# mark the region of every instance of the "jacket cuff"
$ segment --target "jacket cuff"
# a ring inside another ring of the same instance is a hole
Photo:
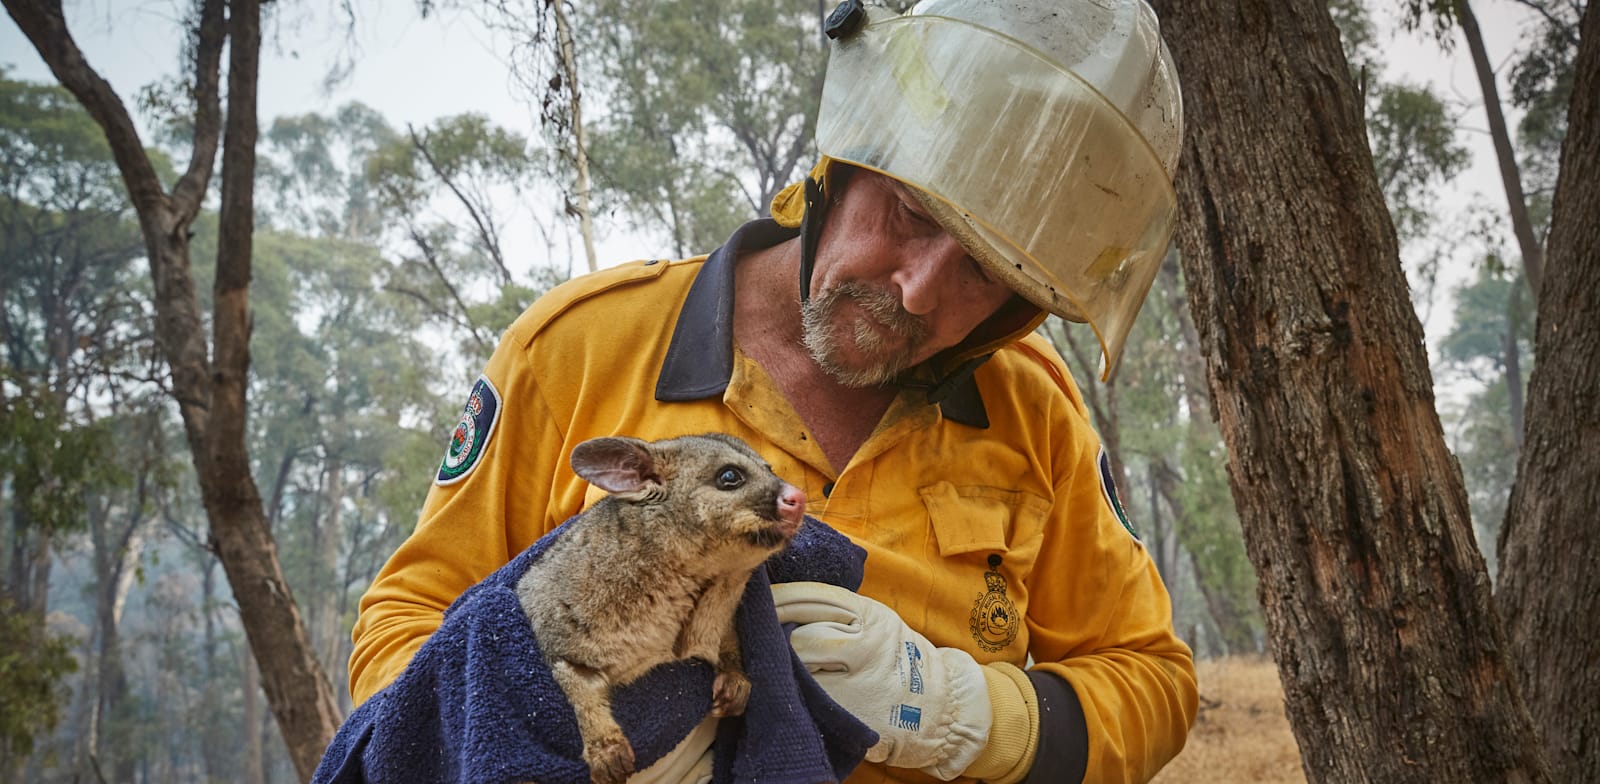
[[[965,771],[964,775],[995,784],[1014,784],[1026,776],[1033,763],[1039,740],[1039,707],[1034,687],[1025,673],[1014,665],[998,662],[982,666],[992,710],[993,720],[987,744],[981,754]]]
[[[1039,721],[1038,749],[1024,782],[1028,784],[1058,784],[1062,782],[1082,782],[1086,773],[1088,757],[1088,735],[1085,715],[1074,689],[1065,679],[1051,673],[1032,670],[1025,672],[1037,697]]]

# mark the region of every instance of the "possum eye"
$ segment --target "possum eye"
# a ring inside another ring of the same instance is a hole
[[[738,468],[732,465],[721,468],[716,477],[715,483],[719,490],[733,490],[742,486],[745,482],[745,474]]]

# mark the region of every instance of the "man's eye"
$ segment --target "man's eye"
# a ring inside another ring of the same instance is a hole
[[[996,280],[992,273],[981,263],[969,255],[967,262],[969,273],[977,280],[985,285],[994,285]]]
[[[899,203],[899,210],[909,219],[925,227],[932,228],[939,227],[932,217],[914,207],[907,201],[901,200]]]

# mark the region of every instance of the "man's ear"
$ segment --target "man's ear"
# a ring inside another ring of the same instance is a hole
[[[571,457],[571,464],[577,475],[594,485],[612,494],[637,492],[661,482],[655,456],[648,443],[638,439],[623,437],[603,437],[585,441],[576,446]]]

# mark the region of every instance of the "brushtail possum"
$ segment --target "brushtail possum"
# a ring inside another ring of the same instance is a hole
[[[661,663],[697,657],[715,666],[711,715],[741,715],[751,687],[742,670],[733,616],[753,569],[786,545],[803,522],[805,493],[780,479],[755,451],[739,439],[718,433],[650,442],[622,437],[590,439],[576,446],[570,459],[576,474],[610,494],[580,515],[519,580],[516,590],[552,674],[574,708],[583,742],[583,755],[595,784],[622,782],[634,770],[634,750],[611,714],[610,691],[634,680]]]

